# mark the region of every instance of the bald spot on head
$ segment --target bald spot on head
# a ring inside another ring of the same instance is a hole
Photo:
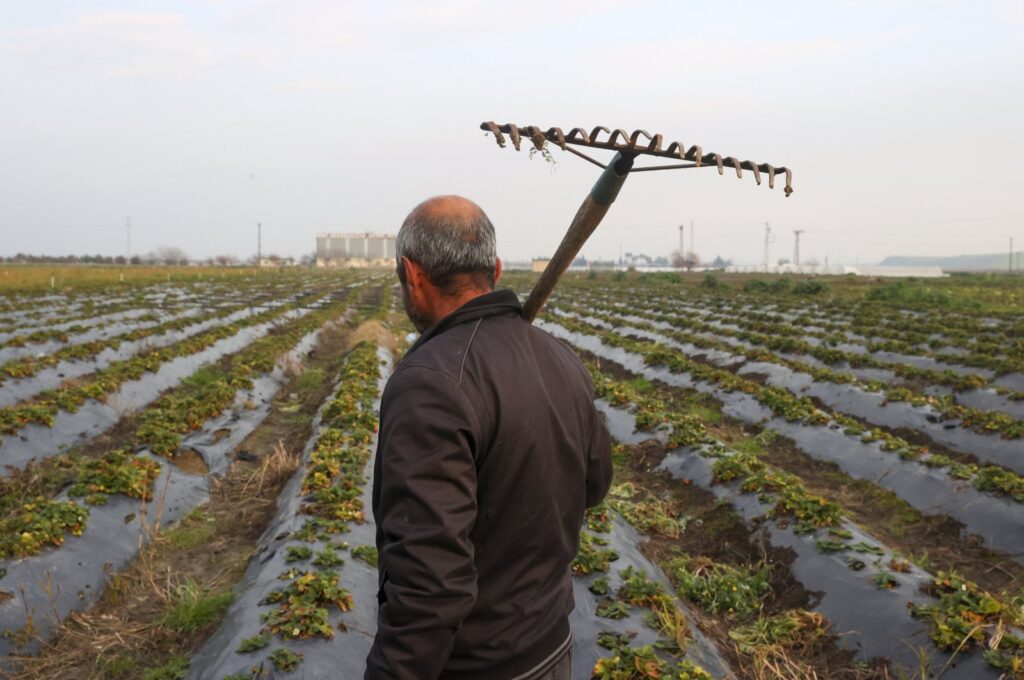
[[[478,220],[486,219],[486,215],[478,205],[466,198],[455,195],[444,195],[430,198],[419,204],[406,219],[424,224],[443,225],[459,228],[463,233],[464,241],[477,241],[477,230],[472,228]]]

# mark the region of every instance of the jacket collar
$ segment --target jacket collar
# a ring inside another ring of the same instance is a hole
[[[509,289],[501,289],[484,294],[474,298],[439,321],[421,335],[406,354],[410,354],[431,339],[457,325],[487,317],[505,314],[513,311],[518,314],[522,315],[522,309],[518,297],[515,292]]]

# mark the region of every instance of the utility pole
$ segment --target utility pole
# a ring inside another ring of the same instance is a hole
[[[125,252],[126,264],[130,263],[131,253],[131,224],[130,217],[126,217],[126,250]]]
[[[685,229],[684,225],[679,225],[679,252],[681,256],[685,256],[685,239],[684,237]]]
[[[261,263],[262,259],[261,254],[262,234],[262,230],[261,223],[258,223],[258,235],[257,258],[257,268],[261,268]]]
[[[770,258],[769,256],[770,244],[774,242],[774,238],[772,234],[772,230],[769,223],[765,222],[764,253],[764,271],[768,273]]]
[[[800,262],[799,247],[800,239],[800,235],[805,232],[805,230],[797,229],[793,231],[795,235],[794,254],[794,265],[799,267]]]
[[[691,220],[691,242],[690,251],[696,254],[695,245],[695,227],[694,220]]]

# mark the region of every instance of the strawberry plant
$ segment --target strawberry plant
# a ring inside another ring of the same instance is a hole
[[[32,502],[26,503],[16,512],[0,521],[0,558],[19,558],[37,554],[46,545],[61,546],[66,533],[79,536],[83,533],[88,515],[88,510],[72,502],[51,501],[40,497]]]
[[[328,607],[332,605],[341,611],[349,611],[354,604],[348,591],[338,586],[338,577],[336,573],[325,571],[300,573],[284,590],[274,591],[266,600],[272,603],[277,603],[277,607],[263,614],[262,618],[269,632],[276,633],[287,639],[302,639],[317,636],[331,639],[334,634],[328,619]]]
[[[277,648],[271,652],[268,658],[274,666],[276,670],[287,673],[293,671],[302,662],[302,654],[294,652],[286,648]]]

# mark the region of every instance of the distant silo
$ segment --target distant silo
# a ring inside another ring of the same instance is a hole
[[[322,233],[317,236],[316,245],[316,263],[318,267],[389,267],[394,266],[396,250],[395,245],[395,236],[387,235],[378,235],[367,232],[358,234]]]

